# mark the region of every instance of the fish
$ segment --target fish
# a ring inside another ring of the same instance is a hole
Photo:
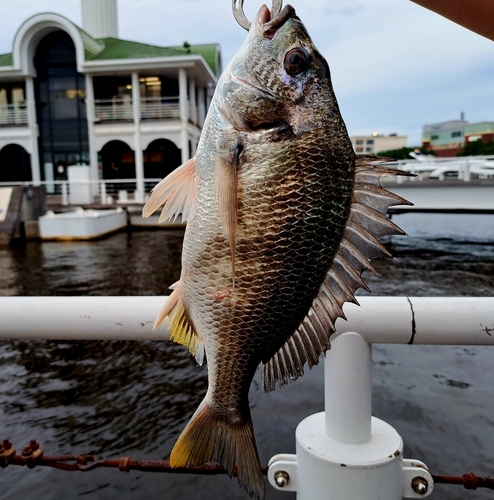
[[[172,339],[188,348],[200,364],[207,357],[208,387],[205,397],[179,437],[170,455],[171,467],[196,466],[209,461],[219,462],[231,477],[236,470],[240,485],[256,500],[265,498],[265,485],[260,466],[248,398],[249,388],[260,364],[263,390],[270,391],[302,376],[306,363],[311,369],[329,348],[336,318],[344,318],[343,305],[347,302],[357,303],[354,293],[360,287],[368,289],[361,275],[375,257],[391,254],[379,240],[384,235],[404,234],[386,215],[388,207],[409,202],[381,187],[381,176],[401,173],[355,155],[332,86],[329,65],[316,48],[293,7],[288,4],[274,16],[264,4],[253,21],[246,39],[219,79],[206,119],[196,154],[157,185],[143,209],[145,218],[162,207],[160,221],[176,218],[180,214],[187,221],[183,244],[181,276],[156,319],[155,328],[167,317]]]

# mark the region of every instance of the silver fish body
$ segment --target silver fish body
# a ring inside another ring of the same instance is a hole
[[[381,188],[378,179],[390,170],[357,163],[332,87],[327,63],[318,52],[292,7],[286,6],[273,20],[264,5],[254,20],[247,39],[221,77],[205,123],[197,155],[156,187],[143,213],[147,216],[164,203],[163,217],[167,218],[182,210],[188,218],[183,248],[181,277],[157,322],[168,316],[175,340],[188,346],[200,362],[205,351],[208,363],[209,387],[206,396],[174,447],[170,460],[174,466],[196,465],[212,460],[220,462],[231,475],[236,464],[240,483],[252,497],[264,498],[264,488],[249,410],[248,391],[257,367],[262,364],[263,387],[269,391],[300,376],[306,363],[311,367],[328,348],[336,319],[343,316],[342,305],[347,301],[355,301],[353,292],[364,284],[360,276],[372,258],[387,253],[377,237],[400,232],[384,215],[389,205],[407,202]]]

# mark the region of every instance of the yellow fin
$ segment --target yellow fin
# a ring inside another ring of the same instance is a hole
[[[170,339],[182,345],[186,346],[196,359],[201,366],[204,360],[204,343],[202,338],[194,329],[187,317],[181,296],[180,287],[180,281],[172,286],[174,290],[163,306],[156,320],[153,330],[155,330],[168,315],[168,325],[171,330]]]

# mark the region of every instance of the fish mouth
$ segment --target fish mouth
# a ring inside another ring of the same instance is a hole
[[[271,20],[271,13],[266,5],[263,5],[260,9],[256,17],[255,23],[253,23],[260,35],[261,35],[265,38],[272,39],[277,31],[290,18],[297,18],[295,10],[291,5],[287,5],[276,15]]]
[[[284,132],[292,134],[292,128],[290,124],[283,120],[276,120],[272,122],[268,122],[254,123],[245,119],[241,114],[230,108],[219,108],[219,112],[228,123],[235,129],[240,132],[244,132],[265,135],[271,135],[278,134],[285,135]]]

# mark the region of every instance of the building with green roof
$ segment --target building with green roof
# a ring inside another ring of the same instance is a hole
[[[143,201],[147,180],[161,178],[195,154],[208,106],[222,69],[219,44],[210,44],[163,47],[119,39],[117,25],[117,0],[82,0],[82,28],[61,15],[43,12],[26,20],[15,34],[12,53],[0,55],[0,182],[30,181],[36,184],[46,183],[48,192],[55,192],[57,181],[67,179],[68,166],[87,165],[91,180],[108,179],[136,179],[127,188],[136,191],[136,199]]]

